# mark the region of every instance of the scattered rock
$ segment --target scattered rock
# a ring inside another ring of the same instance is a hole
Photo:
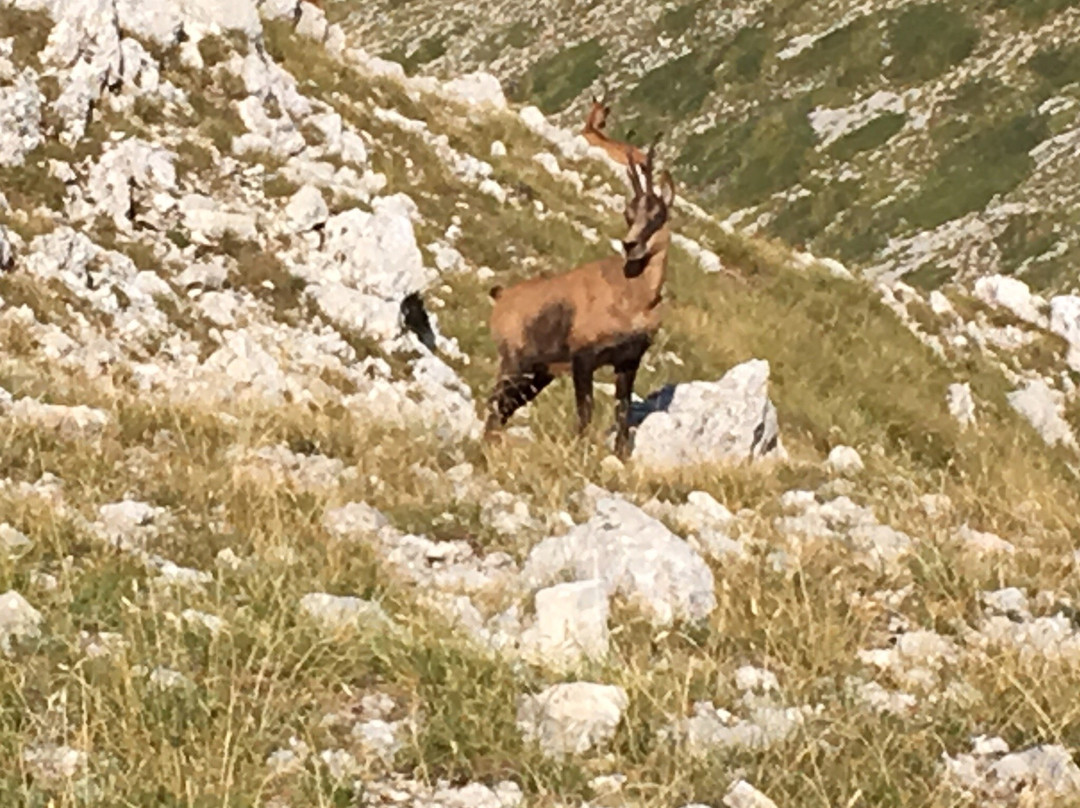
[[[574,667],[583,657],[595,661],[602,660],[608,653],[608,594],[602,581],[587,580],[574,583],[561,584],[541,590],[535,594],[536,621],[532,629],[523,636],[522,645],[526,647],[535,661],[556,670],[566,670]]]
[[[1080,771],[1068,750],[1059,745],[1040,745],[1019,752],[1004,754],[1009,748],[999,739],[994,739],[996,743],[979,743],[972,753],[953,756],[944,755],[945,781],[977,804],[993,808],[1008,806],[1036,805],[1053,798],[1075,799],[1080,796]]]
[[[726,808],[777,808],[776,803],[744,780],[737,780],[730,788],[722,800]]]
[[[1040,310],[1045,304],[1041,298],[1031,293],[1028,285],[1018,278],[997,275],[979,277],[974,286],[974,293],[976,298],[992,306],[1006,309],[1021,320],[1040,327],[1048,327],[1047,318]]]
[[[519,703],[517,721],[520,730],[527,741],[536,741],[545,754],[553,757],[582,754],[612,738],[629,702],[626,692],[621,687],[583,682],[573,682],[554,685],[535,695],[522,697]]]
[[[964,428],[973,425],[976,417],[975,404],[969,382],[955,383],[949,385],[947,395],[947,403],[950,414]]]
[[[321,191],[313,185],[303,185],[290,199],[285,209],[285,214],[289,230],[295,233],[308,231],[325,223],[329,217],[329,210]]]
[[[60,746],[49,744],[25,749],[22,756],[24,764],[36,783],[45,788],[62,788],[85,773],[88,760],[86,752],[64,745]]]
[[[62,439],[94,438],[100,435],[112,419],[107,412],[84,405],[71,406],[43,403],[34,398],[24,397],[13,401],[7,409],[7,414],[13,422],[25,424],[46,432],[56,432]],[[0,411],[4,407],[0,401]]]
[[[159,534],[159,523],[167,513],[166,509],[133,500],[124,500],[99,507],[99,519],[91,525],[91,530],[99,539],[124,551],[135,552],[144,550]]]
[[[1066,361],[1070,368],[1075,371],[1080,371],[1080,296],[1074,295],[1062,295],[1054,297],[1050,300],[1050,320],[1049,327],[1051,331],[1065,339],[1069,346]]]
[[[392,621],[379,604],[356,597],[348,596],[337,596],[325,593],[311,593],[302,597],[299,604],[301,611],[316,621],[324,630],[335,632],[362,626],[366,628],[383,629],[394,626]]]
[[[7,523],[0,523],[0,552],[9,558],[16,558],[21,556],[33,546],[31,540],[23,533]]]
[[[978,556],[996,555],[1000,554],[1011,555],[1016,552],[1015,546],[1011,543],[992,533],[975,530],[965,523],[955,532],[955,537],[963,546],[965,550]]]
[[[1043,380],[1036,380],[1028,383],[1026,387],[1007,394],[1008,403],[1019,413],[1030,422],[1032,426],[1049,445],[1060,444],[1068,448],[1077,449],[1077,443],[1075,435],[1071,427],[1061,414],[1062,407],[1061,394],[1053,390]]]
[[[596,502],[596,516],[561,536],[547,538],[532,550],[521,574],[526,586],[534,588],[558,582],[567,572],[579,581],[594,579],[601,581],[609,595],[618,593],[640,607],[655,625],[667,625],[676,620],[702,621],[716,608],[713,574],[699,554],[662,524],[625,500],[608,496]]]
[[[751,360],[733,368],[718,382],[700,381],[668,386],[653,394],[632,410],[631,423],[637,425],[632,458],[641,465],[656,469],[670,469],[688,465],[744,462],[752,459],[773,458],[782,459],[787,455],[780,442],[775,408],[767,395],[769,364],[763,360]]]
[[[14,83],[6,86],[0,86],[0,165],[7,166],[21,165],[27,155],[43,142],[41,127],[41,106],[42,98],[37,85],[37,73],[27,66],[15,79]]]
[[[857,451],[852,447],[841,445],[833,448],[830,452],[826,461],[826,468],[834,473],[844,475],[853,475],[860,472],[865,468],[862,459]]]
[[[40,637],[40,626],[43,620],[41,613],[31,606],[22,595],[12,589],[0,596],[0,650],[5,654],[12,654],[12,642],[24,639],[34,639]]]

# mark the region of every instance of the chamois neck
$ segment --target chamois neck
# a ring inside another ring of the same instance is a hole
[[[650,252],[643,258],[636,261],[624,261],[624,276],[629,279],[641,278],[645,284],[658,293],[664,281],[666,274],[667,258],[670,241],[670,232],[666,225],[653,238]]]

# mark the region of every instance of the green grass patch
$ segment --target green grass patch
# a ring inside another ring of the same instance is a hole
[[[980,38],[978,30],[967,15],[955,7],[940,2],[907,6],[895,20],[889,33],[889,43],[893,59],[886,71],[891,78],[904,83],[929,81],[963,61],[973,52]]]
[[[1038,52],[1028,61],[1027,66],[1050,86],[1055,89],[1080,81],[1080,45],[1073,44],[1053,48],[1043,49]]]
[[[828,153],[838,160],[845,162],[853,158],[856,154],[878,148],[883,145],[903,128],[908,117],[903,113],[888,112],[877,117],[855,130],[846,134],[829,146]]]
[[[812,155],[815,136],[807,118],[811,105],[809,98],[802,97],[768,106],[748,121],[741,123],[723,121],[713,128],[693,136],[687,142],[678,160],[690,181],[702,184],[719,184],[718,198],[741,206],[754,203],[797,182]]]
[[[785,77],[795,80],[817,79],[827,85],[849,91],[876,82],[880,75],[882,61],[888,51],[879,25],[880,17],[874,13],[860,17],[817,40],[810,48],[782,64],[780,69]]]
[[[921,265],[915,270],[903,276],[903,281],[916,288],[927,292],[938,289],[950,281],[955,274],[956,270],[952,268],[933,261],[928,261]]]
[[[550,114],[562,110],[575,99],[601,75],[601,63],[607,51],[597,37],[579,43],[534,64],[527,69],[516,86],[513,96],[516,101],[530,100],[546,113]]]
[[[920,228],[932,228],[970,212],[981,209],[996,195],[1006,193],[1021,183],[1031,170],[1034,162],[1027,152],[1047,136],[1046,122],[1042,117],[1028,113],[1021,113],[1001,122],[976,131],[956,144],[938,159],[922,189],[900,207],[901,213],[911,225]]]

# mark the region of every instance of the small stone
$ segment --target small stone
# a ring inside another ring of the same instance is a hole
[[[324,629],[330,631],[339,631],[362,626],[369,628],[385,628],[392,625],[392,621],[378,603],[351,596],[337,596],[325,593],[311,593],[300,599],[300,609],[318,623]]]
[[[950,384],[947,393],[947,403],[950,414],[959,423],[961,427],[965,428],[975,423],[976,415],[975,402],[968,382]]]
[[[13,640],[30,639],[40,637],[40,626],[43,620],[41,613],[35,609],[17,592],[12,589],[0,596],[0,651],[6,654],[11,653]]]
[[[536,741],[545,755],[553,757],[582,754],[612,738],[629,702],[626,692],[621,687],[583,682],[573,682],[554,685],[536,695],[523,697],[519,702],[517,720],[518,727],[527,741]]]
[[[329,209],[320,190],[313,185],[308,184],[300,188],[290,199],[284,210],[289,231],[296,233],[309,231],[325,223],[329,217]]]
[[[744,780],[738,780],[732,785],[723,799],[723,804],[729,808],[777,808],[776,803]]]
[[[864,468],[864,464],[858,452],[853,447],[841,445],[833,448],[830,452],[826,461],[826,467],[832,472],[843,475],[850,475],[860,473]]]

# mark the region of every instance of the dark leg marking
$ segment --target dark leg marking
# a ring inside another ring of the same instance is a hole
[[[572,372],[578,419],[578,436],[584,434],[591,420],[593,407],[593,377],[595,366],[595,358],[589,353],[578,353],[572,357]]]
[[[539,366],[528,372],[500,376],[494,390],[488,400],[488,415],[485,427],[486,433],[502,428],[515,411],[531,401],[554,379],[545,367]]]
[[[616,426],[615,455],[623,460],[628,455],[629,445],[629,418],[631,398],[639,362],[616,369]]]

